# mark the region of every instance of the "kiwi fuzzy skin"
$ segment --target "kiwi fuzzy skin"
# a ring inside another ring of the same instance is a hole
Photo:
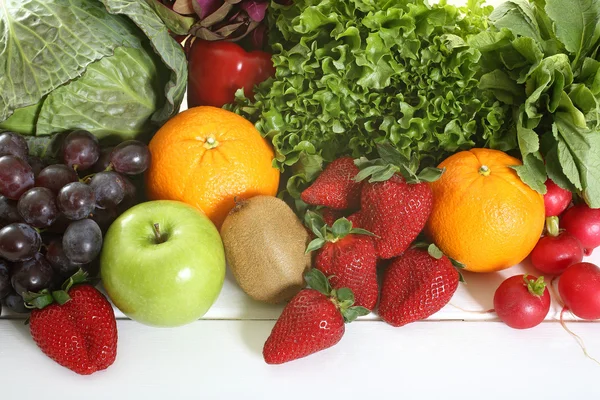
[[[305,254],[306,247],[310,240],[310,236],[304,226],[289,206],[281,199],[269,196],[257,196],[246,200],[237,200],[237,205],[228,215],[221,228],[221,235],[224,245],[227,262],[238,284],[247,295],[256,300],[274,304],[289,300],[305,286],[304,275],[311,267],[311,254]]]

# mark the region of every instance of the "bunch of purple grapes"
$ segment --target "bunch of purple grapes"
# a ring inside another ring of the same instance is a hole
[[[28,313],[23,297],[24,293],[58,289],[64,280],[81,268],[93,277],[99,273],[98,258],[103,244],[103,235],[114,220],[123,212],[138,202],[136,187],[128,177],[141,174],[149,167],[150,155],[147,145],[135,140],[126,141],[113,148],[101,149],[97,138],[87,131],[79,130],[71,132],[63,141],[61,153],[63,163],[47,165],[39,158],[30,156],[27,143],[22,136],[12,132],[0,133],[0,299],[3,305],[17,313]]]

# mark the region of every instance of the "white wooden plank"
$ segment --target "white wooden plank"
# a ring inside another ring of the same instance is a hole
[[[125,320],[119,322],[119,351],[117,361],[107,370],[88,377],[79,376],[51,361],[36,348],[21,321],[0,321],[0,399],[20,398],[34,387],[55,398],[82,399],[143,398],[147,400],[170,398],[175,399],[199,398],[210,399],[275,399],[332,398],[363,399],[378,394],[388,394],[397,398],[496,399],[523,398],[569,399],[598,398],[600,391],[597,378],[600,367],[584,357],[574,340],[556,323],[548,322],[528,331],[517,331],[495,322],[422,322],[395,329],[381,322],[361,321],[348,325],[346,335],[337,346],[304,359],[278,366],[267,366],[261,358],[262,346],[273,325],[273,321],[199,321],[185,327],[174,329],[155,329]],[[597,323],[572,323],[571,327],[584,338],[590,352],[600,357],[600,340]]]
[[[466,284],[460,284],[458,289],[450,303],[437,313],[428,319],[433,320],[463,320],[467,321],[488,320],[494,320],[498,317],[493,313],[479,313],[493,308],[493,297],[495,290],[503,280],[510,276],[525,273],[540,275],[526,262],[509,269],[495,273],[480,274],[474,273],[464,273]],[[228,270],[226,281],[218,300],[202,319],[247,320],[276,320],[280,314],[284,305],[270,305],[251,300],[239,287]],[[557,301],[558,292],[556,290],[550,294],[553,298],[551,309],[545,320],[557,320],[562,308]],[[592,255],[584,260],[600,265],[600,250],[596,250]],[[24,316],[16,315],[6,311],[1,318],[24,318]],[[375,312],[361,319],[370,320],[379,320]],[[127,318],[116,308],[116,317],[122,319]],[[565,313],[565,319],[570,320],[575,318],[569,313]]]

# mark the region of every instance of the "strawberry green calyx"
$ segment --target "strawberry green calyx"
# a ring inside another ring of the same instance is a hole
[[[546,217],[546,230],[548,235],[554,237],[558,236],[560,232],[559,225],[559,218],[556,216]]]
[[[523,278],[524,284],[527,288],[530,294],[534,296],[539,297],[543,296],[546,286],[543,275],[536,280],[532,279],[528,279],[528,275],[526,273]]]
[[[462,263],[444,254],[440,248],[433,243],[427,244],[429,243],[419,242],[414,245],[414,247],[419,248],[427,248],[427,251],[430,256],[438,260],[445,256],[449,259],[452,265],[458,270],[459,276],[459,281],[462,283],[466,283],[462,274],[460,270],[464,269],[466,266]]]
[[[344,319],[345,323],[350,323],[360,316],[368,315],[371,312],[367,308],[353,305],[355,301],[353,292],[348,288],[332,289],[328,279],[320,270],[314,268],[305,274],[305,279],[309,287],[318,291],[329,298],[341,313]]]
[[[80,269],[64,282],[60,290],[52,291],[45,289],[37,293],[29,292],[22,294],[26,304],[26,307],[31,308],[42,309],[51,304],[56,303],[62,305],[71,300],[71,298],[68,293],[72,286],[86,282],[88,275],[81,269]]]
[[[316,238],[307,245],[306,253],[312,252],[321,248],[328,242],[334,243],[347,236],[350,234],[359,234],[371,236],[375,236],[374,234],[366,230],[358,228],[353,228],[352,222],[344,217],[337,220],[334,223],[331,227],[327,225],[320,214],[312,211],[308,211],[305,215],[305,223],[311,230],[315,234]]]
[[[372,160],[362,157],[354,161],[356,166],[361,170],[354,179],[359,182],[369,178],[369,183],[387,181],[397,173],[401,174],[407,183],[415,184],[423,182],[433,182],[437,180],[441,177],[443,170],[438,168],[428,167],[424,168],[421,172],[417,173],[419,161],[415,158],[409,159],[394,147],[388,143],[384,143],[377,146],[380,158]]]

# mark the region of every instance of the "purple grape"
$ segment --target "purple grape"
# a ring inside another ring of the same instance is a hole
[[[96,222],[90,219],[84,219],[78,221],[72,222],[66,230],[63,236],[63,249],[66,255],[72,262],[86,264],[94,260],[100,253],[102,246],[102,233],[100,228]]]
[[[79,171],[88,169],[96,163],[100,154],[100,150],[97,138],[87,131],[83,130],[77,130],[70,133],[65,139],[63,146],[63,159],[65,164]]]
[[[23,136],[13,132],[4,132],[0,134],[0,156],[11,155],[23,159],[27,159],[28,153],[28,146],[26,141]]]
[[[85,264],[73,263],[65,254],[62,244],[62,238],[52,240],[46,249],[46,258],[56,273],[60,274],[63,277],[70,277],[80,268]]]
[[[32,258],[15,264],[13,268],[13,272],[11,278],[11,283],[13,288],[18,294],[22,295],[28,291],[37,292],[49,287],[54,277],[54,272],[51,266],[42,254],[38,253]]]
[[[72,221],[65,216],[64,214],[60,213],[56,221],[51,226],[46,229],[46,232],[53,234],[58,234],[62,235],[65,231],[68,226]]]
[[[11,292],[12,288],[10,280],[10,273],[8,265],[6,261],[0,259],[0,300],[7,296]]]
[[[91,218],[98,224],[102,231],[104,235],[110,226],[116,219],[119,215],[119,212],[114,208],[98,209],[98,208],[94,210]]]
[[[9,199],[3,196],[0,196],[0,220],[4,221],[8,224],[16,222],[21,222],[22,218],[19,213],[17,207],[17,202]]]
[[[151,155],[147,146],[142,142],[135,140],[129,140],[121,143],[112,151],[110,160],[114,169],[118,172],[130,175],[135,175],[143,173],[149,166],[151,158]]]
[[[75,170],[64,164],[53,164],[43,169],[38,176],[35,183],[36,186],[44,187],[49,189],[56,194],[66,185],[72,182],[77,182],[79,179]]]
[[[59,212],[55,200],[55,195],[50,189],[43,187],[34,187],[23,194],[18,202],[18,209],[19,213],[27,223],[37,228],[46,228],[53,224],[59,216]]]
[[[5,227],[0,230],[0,257],[12,262],[23,261],[32,258],[40,249],[42,242],[40,235],[35,229],[28,225],[23,223],[14,223]]]
[[[125,188],[126,184],[122,175],[113,171],[107,171],[105,172],[101,172],[94,175],[89,184],[93,190],[96,198],[96,208],[114,208],[122,201],[125,195]]]
[[[3,302],[4,306],[16,313],[23,314],[28,314],[32,310],[26,307],[23,299],[20,295],[13,291],[4,298]]]
[[[92,213],[95,207],[95,195],[93,189],[89,186],[80,182],[73,182],[63,187],[58,194],[57,201],[60,211],[68,218],[72,220],[78,220],[86,218]]]
[[[33,172],[30,166],[22,159],[11,155],[8,155],[0,157],[0,195],[1,195],[13,200],[18,200],[24,192],[33,187],[35,181]]]
[[[28,164],[31,166],[33,173],[34,171],[34,175],[36,178],[39,174],[47,165],[43,160],[38,157],[34,156],[28,156],[27,159]]]
[[[106,171],[110,163],[111,154],[113,150],[113,147],[107,147],[102,149],[101,150],[100,155],[98,160],[94,165],[92,168],[92,172],[97,173]]]

